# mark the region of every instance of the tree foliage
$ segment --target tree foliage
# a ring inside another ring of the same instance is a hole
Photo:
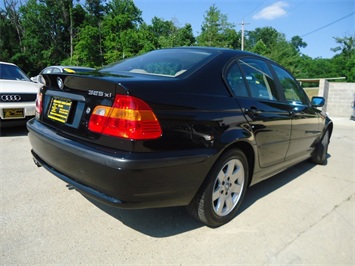
[[[340,50],[340,54],[336,55],[333,59],[335,65],[337,70],[340,71],[341,75],[346,77],[348,81],[349,80],[355,81],[355,34],[351,36],[346,36],[342,38],[338,37],[335,37],[336,42],[338,46],[331,49],[335,52],[339,52]]]
[[[137,8],[133,0],[88,0],[84,1],[74,0],[4,0],[4,8],[0,10],[0,60],[16,63],[30,75],[35,75],[46,66],[55,64],[78,65],[97,67],[155,49],[180,46],[209,46],[239,49],[241,42],[241,32],[237,32],[234,25],[228,21],[228,17],[219,10],[217,6],[213,5],[206,11],[199,36],[194,36],[192,27],[189,23],[181,27],[173,20],[164,20],[155,16],[149,24],[142,19],[142,11]],[[294,36],[288,41],[284,34],[271,27],[264,27],[245,32],[245,50],[257,53],[270,58],[276,61],[287,68],[299,78],[315,78],[345,76],[348,81],[355,81],[355,35],[341,37],[335,36],[337,46],[331,49],[336,53],[332,59],[312,58],[301,53],[301,49],[307,46],[300,36]]]
[[[206,13],[204,17],[204,21],[201,28],[201,34],[197,38],[197,44],[201,46],[211,46],[231,48],[237,48],[239,45],[238,39],[238,35],[234,29],[234,25],[228,22],[227,16],[221,13],[219,9],[213,4]]]

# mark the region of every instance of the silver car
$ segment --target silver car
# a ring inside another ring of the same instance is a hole
[[[31,79],[33,82],[37,82],[38,78],[38,76],[43,74],[47,74],[54,73],[52,74],[67,73],[72,74],[76,73],[89,72],[95,70],[94,68],[79,66],[59,66],[53,65],[55,66],[49,66],[43,69],[37,76],[33,77],[31,77]]]

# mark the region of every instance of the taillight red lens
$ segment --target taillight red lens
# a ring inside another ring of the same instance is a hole
[[[96,106],[90,118],[89,125],[89,130],[94,132],[108,135],[136,140],[156,139],[160,137],[162,133],[160,125],[154,113],[147,103],[135,97],[124,95],[116,95],[113,106],[112,107],[104,106]]]
[[[36,114],[40,115],[42,112],[42,93],[38,93],[37,96],[36,100],[35,105]]]

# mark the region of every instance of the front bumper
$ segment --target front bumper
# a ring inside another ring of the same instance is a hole
[[[35,103],[33,102],[13,102],[11,103],[0,103],[0,127],[3,128],[10,127],[21,126],[25,125],[27,121],[35,116]],[[22,109],[23,111],[23,116],[21,117],[4,117],[4,109],[10,110],[11,109]]]
[[[0,103],[0,118],[5,121],[8,120],[25,119],[23,118],[30,117],[34,117],[35,115],[35,102],[12,102],[10,103]],[[19,118],[5,118],[4,115],[4,109],[23,109],[23,117]]]
[[[32,147],[32,153],[36,162],[61,179],[73,186],[79,191],[90,197],[110,205],[125,208],[140,208],[174,206],[187,205],[195,195],[214,162],[216,151],[212,149],[204,149],[167,152],[133,153],[109,149],[78,142],[59,135],[55,131],[34,119],[26,123],[29,131],[29,137]]]

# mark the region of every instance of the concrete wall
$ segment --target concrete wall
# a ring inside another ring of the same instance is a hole
[[[355,99],[355,83],[330,82],[322,78],[319,83],[319,91],[318,95],[325,97],[326,101],[326,105],[323,107],[323,111],[325,111],[332,117],[350,117],[352,113],[352,109],[351,105]]]

